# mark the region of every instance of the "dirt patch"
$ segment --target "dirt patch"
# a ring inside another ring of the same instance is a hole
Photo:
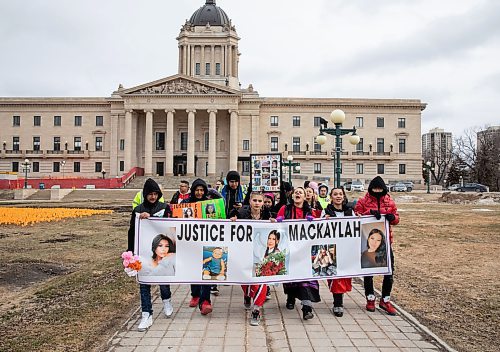
[[[20,289],[38,282],[46,280],[52,277],[65,274],[71,270],[59,264],[34,262],[14,262],[12,263],[5,263],[0,268],[0,282],[2,282],[2,286],[7,285],[15,289]]]
[[[489,205],[494,205],[500,203],[500,194],[494,193],[460,193],[444,192],[440,198],[438,198],[438,202],[444,203],[459,204],[466,204]]]

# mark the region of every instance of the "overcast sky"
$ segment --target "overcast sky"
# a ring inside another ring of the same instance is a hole
[[[223,8],[233,22],[240,37],[240,80],[243,88],[251,82],[262,97],[416,98],[429,104],[423,112],[422,132],[438,126],[457,135],[468,127],[500,124],[500,0],[308,0],[264,0],[242,1],[218,0],[217,5]],[[176,74],[178,61],[177,37],[181,26],[205,1],[201,0],[98,0],[0,0],[0,96],[52,96],[107,97],[122,83],[126,88]]]

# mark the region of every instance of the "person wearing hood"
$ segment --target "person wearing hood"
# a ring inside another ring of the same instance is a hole
[[[368,189],[368,193],[363,197],[359,199],[354,208],[355,213],[359,215],[372,215],[381,220],[381,215],[385,215],[385,219],[389,222],[389,228],[390,242],[392,245],[393,239],[393,231],[392,226],[399,224],[399,216],[395,202],[388,193],[387,187],[383,179],[379,175],[370,182]],[[390,315],[396,315],[396,310],[390,301],[390,296],[393,284],[393,274],[384,276],[382,290],[382,297],[379,303],[379,307]],[[367,300],[366,309],[371,312],[375,311],[375,298],[373,282],[373,276],[365,276],[364,281],[365,296]],[[390,252],[392,271],[394,274],[394,258],[392,246]]]
[[[149,178],[145,181],[143,189],[143,202],[134,208],[131,215],[130,226],[128,232],[128,246],[127,251],[135,251],[135,227],[136,215],[139,214],[139,220],[146,219],[150,217],[171,217],[172,213],[169,205],[160,201],[162,194],[160,187],[153,179]],[[139,331],[146,331],[152,325],[153,319],[152,320],[153,313],[151,295],[151,285],[144,284],[140,284],[140,292],[142,316],[138,328]],[[164,312],[168,319],[173,314],[173,307],[171,301],[171,294],[170,285],[160,285],[160,295],[163,302]]]
[[[226,177],[227,184],[222,188],[221,193],[222,197],[225,201],[226,216],[228,219],[235,215],[236,213],[242,206],[245,198],[242,186],[241,185],[240,174],[236,171],[229,171]]]
[[[328,205],[330,203],[330,199],[328,196],[328,186],[324,184],[321,184],[318,188],[318,197],[317,199],[321,205],[324,210]]]
[[[191,295],[192,297],[189,303],[189,307],[194,307],[198,306],[202,315],[206,315],[212,312],[213,309],[211,304],[210,295],[210,285],[191,285]],[[192,182],[190,191],[189,198],[184,200],[182,203],[194,203],[203,201],[208,200],[208,187],[206,182],[199,178]]]

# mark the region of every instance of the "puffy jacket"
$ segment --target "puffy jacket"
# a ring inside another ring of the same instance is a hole
[[[355,213],[359,215],[371,215],[369,210],[376,210],[380,212],[380,214],[393,214],[396,218],[390,222],[390,242],[393,243],[393,234],[392,225],[397,225],[399,222],[399,216],[396,205],[394,201],[389,194],[384,195],[379,198],[377,198],[368,193],[364,197],[360,198],[357,202],[354,209]]]

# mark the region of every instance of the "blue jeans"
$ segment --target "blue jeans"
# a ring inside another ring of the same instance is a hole
[[[140,290],[141,306],[142,312],[148,312],[151,314],[153,314],[151,295],[151,285],[145,284],[140,284]],[[159,285],[160,291],[160,295],[162,300],[171,298],[171,294],[170,285]]]
[[[201,304],[205,301],[209,301],[207,302],[211,303],[210,298],[210,289],[211,285],[191,285],[191,293],[192,297],[199,297],[199,305],[201,308]]]

